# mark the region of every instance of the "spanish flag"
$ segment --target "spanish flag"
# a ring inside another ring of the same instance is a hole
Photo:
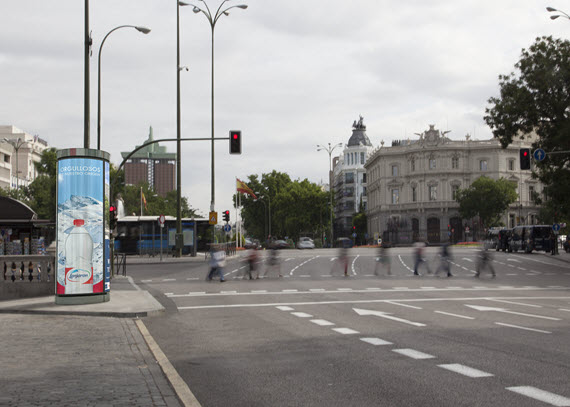
[[[143,192],[142,193],[142,189],[141,192],[142,200],[144,204],[146,210],[148,210],[147,206],[147,202]]]
[[[257,199],[257,198],[254,193],[245,183],[240,180],[236,178],[236,188],[238,192],[241,192],[245,194],[249,194],[251,196],[255,199]]]

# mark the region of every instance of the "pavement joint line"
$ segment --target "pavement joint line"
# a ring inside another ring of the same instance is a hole
[[[494,376],[493,374],[489,373],[476,369],[460,364],[440,364],[442,365],[437,365],[438,367],[473,378],[490,377]]]
[[[185,407],[202,407],[189,388],[165,355],[147,329],[142,320],[136,318],[135,322],[146,343],[174,390],[179,399]]]
[[[530,386],[515,386],[513,387],[506,387],[506,390],[508,390],[534,399],[546,403],[559,407],[565,407],[570,406],[570,399],[556,394],[552,393]]]
[[[178,310],[220,309],[229,308],[273,307],[282,306],[320,305],[343,304],[360,304],[385,303],[389,299],[383,299],[381,300],[347,300],[343,301],[339,300],[333,301],[319,301],[262,303],[240,304],[223,304],[191,306],[179,306]],[[491,297],[458,297],[454,298],[427,298],[405,299],[393,299],[393,301],[406,302],[419,302],[454,301],[484,301]],[[570,300],[570,296],[556,297],[549,296],[547,297],[492,297],[495,298],[521,300],[553,300],[557,299],[564,300]]]
[[[437,313],[450,316],[466,319],[473,320],[476,318],[472,317],[457,314],[441,311],[436,310],[433,312]]]
[[[505,323],[495,322],[495,324],[502,326],[514,328],[518,329],[525,330],[542,333],[550,334],[553,332],[548,331],[531,328],[519,326],[517,325],[507,324]]]

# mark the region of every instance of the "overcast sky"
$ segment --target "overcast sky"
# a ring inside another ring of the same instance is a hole
[[[244,180],[251,174],[262,174],[275,170],[289,174],[292,179],[308,179],[313,182],[328,181],[328,153],[316,151],[316,144],[348,142],[353,121],[362,115],[372,144],[413,137],[433,124],[454,139],[462,139],[468,133],[478,140],[493,137],[482,119],[489,97],[498,95],[498,75],[512,72],[523,48],[528,48],[537,36],[569,37],[570,20],[550,20],[546,5],[570,12],[570,2],[561,0],[482,0],[308,0],[230,0],[225,6],[248,4],[248,10],[235,9],[218,21],[215,31],[215,137],[227,137],[229,129],[242,129],[243,155],[228,155],[228,141],[215,142],[216,211],[230,209],[236,176]],[[117,30],[106,40],[102,54],[102,149],[109,152],[113,163],[120,164],[120,153],[143,143],[152,125],[155,139],[176,137],[176,0],[90,0],[90,19],[93,41],[91,64],[91,148],[97,148],[97,57],[102,39],[111,29],[124,24],[146,26],[153,31],[146,36],[131,28]],[[38,135],[57,148],[83,147],[84,93],[84,0],[1,0],[0,5],[0,124],[15,126],[30,134]],[[204,15],[192,13],[192,7],[180,8],[181,65],[190,67],[181,73],[182,138],[210,137],[210,99],[211,29]],[[210,205],[210,141],[182,142],[182,193],[201,214],[206,216]],[[176,152],[176,143],[165,143],[169,152]],[[217,8],[221,1],[207,0],[211,9]]]

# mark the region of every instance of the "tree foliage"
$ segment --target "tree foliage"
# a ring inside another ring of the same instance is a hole
[[[505,147],[512,143],[515,138],[523,138],[535,133],[537,137],[532,149],[541,148],[547,152],[547,158],[541,162],[535,163],[533,176],[541,181],[545,187],[547,199],[546,203],[552,210],[556,208],[566,220],[570,218],[570,181],[570,136],[570,62],[570,41],[541,36],[527,50],[523,48],[520,60],[515,65],[517,72],[499,76],[500,97],[490,97],[489,102],[492,106],[486,109],[485,121],[491,128],[495,137]],[[565,152],[556,154],[552,152]]]
[[[459,204],[459,210],[461,217],[468,218],[479,217],[484,227],[499,226],[501,216],[510,205],[516,201],[518,197],[515,184],[503,178],[496,180],[486,177],[480,177],[472,183],[469,188],[459,190],[456,195],[456,200]]]
[[[263,241],[269,232],[269,210],[271,213],[271,236],[281,238],[288,237],[296,241],[300,236],[307,235],[314,237],[318,237],[330,227],[329,201],[330,197],[329,192],[323,191],[321,187],[305,179],[292,181],[287,174],[274,171],[268,174],[263,174],[260,181],[257,175],[250,175],[246,183],[258,196],[257,201],[247,195],[242,195],[241,199],[242,209],[241,213],[245,228],[249,235]]]

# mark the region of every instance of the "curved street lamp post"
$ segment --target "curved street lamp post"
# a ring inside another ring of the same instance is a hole
[[[107,33],[103,39],[99,48],[98,55],[98,98],[97,121],[97,149],[100,150],[101,140],[101,54],[103,46],[108,36],[115,31],[121,28],[133,28],[144,34],[148,34],[151,30],[145,27],[140,26],[126,25],[122,25],[117,27],[116,27]]]
[[[205,8],[201,8],[193,4],[192,3],[194,13],[199,13],[201,12],[205,15],[209,22],[211,27],[211,200],[210,211],[215,211],[215,196],[214,147],[214,29],[217,22],[222,15],[229,15],[228,10],[235,8],[245,9],[249,6],[243,4],[231,6],[222,10],[223,6],[228,0],[224,0],[220,5],[214,15],[204,0],[198,0],[204,4]]]
[[[331,248],[334,243],[333,232],[333,189],[332,164],[332,153],[336,147],[342,147],[343,143],[339,143],[331,147],[331,143],[328,143],[328,147],[324,147],[320,145],[317,145],[317,151],[324,151],[328,152],[329,156],[329,180],[330,202],[330,234],[331,242],[330,240]]]
[[[570,16],[566,13],[560,10],[550,7],[546,7],[546,10],[549,12],[556,12],[561,14],[552,15],[551,14],[550,19],[554,20],[560,17],[566,18],[566,19],[570,20]]]

